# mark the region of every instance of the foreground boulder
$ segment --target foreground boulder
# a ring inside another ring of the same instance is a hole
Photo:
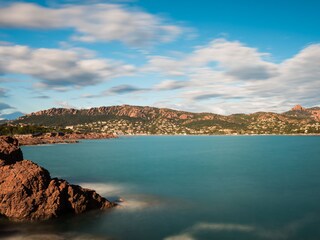
[[[115,205],[102,197],[93,190],[85,189],[79,186],[70,184],[64,180],[55,178],[51,178],[47,170],[28,160],[23,160],[22,152],[16,139],[9,137],[0,137],[0,210],[0,214],[5,216],[12,220],[20,221],[29,220],[43,220],[61,216],[67,214],[78,214],[89,210],[98,209],[107,209]]]

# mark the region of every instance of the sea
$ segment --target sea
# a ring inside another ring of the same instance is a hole
[[[83,240],[87,239],[180,240],[212,239],[223,240],[309,240],[320,240],[320,136],[124,136],[116,139],[84,140],[77,144],[63,144],[22,147],[24,158],[32,160],[50,171],[51,176],[66,179],[71,183],[94,189],[103,196],[113,201],[122,200],[119,207],[104,211],[93,211],[76,216],[68,216],[48,221],[33,223],[14,223],[1,219],[0,239],[32,239],[57,240],[68,239]]]

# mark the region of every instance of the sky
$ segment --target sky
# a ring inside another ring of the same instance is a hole
[[[259,0],[187,0],[83,0],[49,0],[15,1],[0,0],[0,118],[56,107],[77,108],[85,108],[125,104],[160,107],[196,112],[211,112],[220,114],[249,113],[260,111],[285,112],[298,103],[306,107],[320,106],[320,0]]]

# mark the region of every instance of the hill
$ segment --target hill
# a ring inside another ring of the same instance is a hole
[[[80,132],[100,132],[124,134],[281,134],[320,133],[320,108],[316,107],[312,108],[304,108],[299,105],[284,113],[260,112],[249,114],[234,114],[227,116],[210,113],[195,113],[164,108],[146,107],[140,106],[122,105],[120,106],[101,107],[86,109],[79,109],[53,108],[28,114],[10,122],[10,124],[15,125],[22,124],[64,128]]]

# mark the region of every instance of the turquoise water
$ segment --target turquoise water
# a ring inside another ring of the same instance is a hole
[[[24,157],[32,160],[50,170],[51,175],[66,179],[70,182],[94,188],[104,196],[113,199],[121,198],[125,200],[122,207],[104,212],[93,212],[79,216],[64,218],[39,224],[15,225],[17,234],[47,234],[53,237],[62,236],[66,239],[72,238],[109,239],[217,239],[221,240],[232,239],[246,240],[273,239],[320,239],[320,137],[304,136],[142,136],[140,137],[125,137],[109,140],[87,140],[78,144],[23,147]]]

